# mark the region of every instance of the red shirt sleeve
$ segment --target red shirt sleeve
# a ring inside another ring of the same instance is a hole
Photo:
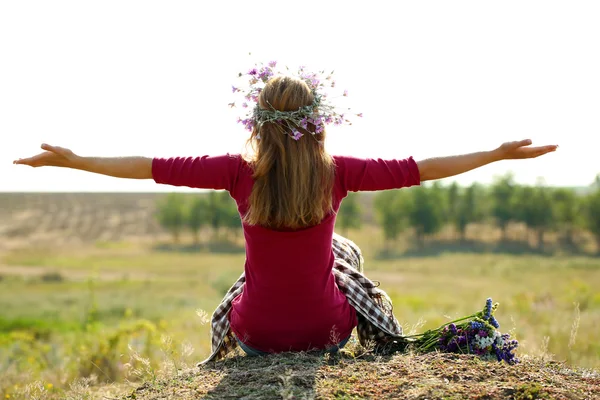
[[[401,188],[420,185],[420,175],[417,164],[412,157],[404,159],[393,159],[389,160],[343,156],[334,157],[336,165],[336,174],[338,183],[342,192],[373,191]]]
[[[226,154],[218,156],[180,157],[162,158],[154,158],[152,162],[152,172],[153,178],[156,183],[177,186],[185,186],[193,188],[212,189],[220,190],[224,189],[230,192],[234,189],[236,181],[238,177],[241,158],[239,155],[234,155]]]

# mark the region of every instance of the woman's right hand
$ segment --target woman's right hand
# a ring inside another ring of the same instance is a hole
[[[76,164],[79,157],[70,150],[62,147],[47,145],[49,144],[42,144],[41,147],[45,151],[29,158],[23,158],[13,161],[13,164],[26,165],[33,167],[50,166],[59,167],[76,168]]]
[[[42,144],[41,148],[46,151],[31,157],[15,160],[12,164],[25,165],[33,167],[51,166],[71,168],[114,177],[133,179],[152,179],[152,158],[134,156],[130,157],[82,157],[77,155],[68,149],[56,146],[52,146],[47,144]]]

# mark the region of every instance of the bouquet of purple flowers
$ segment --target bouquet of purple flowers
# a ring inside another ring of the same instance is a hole
[[[492,304],[492,299],[488,298],[483,310],[469,316],[447,323],[436,329],[427,331],[421,334],[404,336],[411,343],[411,347],[418,352],[429,352],[433,351],[474,354],[485,360],[491,360],[504,361],[511,365],[520,362],[513,352],[518,346],[517,340],[511,339],[508,333],[502,334],[497,330],[500,326],[494,315],[499,303]]]

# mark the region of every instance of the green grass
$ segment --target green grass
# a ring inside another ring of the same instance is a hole
[[[3,377],[0,387],[0,395],[13,394],[27,382],[38,379],[54,388],[66,387],[73,379],[95,373],[99,382],[118,382],[128,377],[125,365],[130,362],[131,351],[143,352],[156,365],[168,358],[180,366],[191,365],[207,356],[210,349],[210,327],[196,315],[200,308],[210,315],[226,291],[243,270],[244,254],[160,251],[139,244],[102,243],[92,247],[21,250],[6,254],[0,260],[5,266],[0,272],[0,373]],[[509,331],[520,341],[519,354],[561,360],[571,367],[600,369],[600,344],[597,340],[597,328],[600,322],[600,257],[449,253],[426,257],[406,257],[384,260],[376,259],[378,238],[369,232],[360,232],[350,236],[364,249],[366,275],[379,282],[393,300],[395,314],[408,332],[414,327],[418,331],[436,327],[450,318],[470,314],[480,309],[488,296],[501,303],[496,315],[500,322],[502,332]],[[12,355],[47,360],[37,363],[37,369],[9,363]],[[176,348],[167,351],[161,338],[170,337]],[[350,389],[341,387],[339,398],[353,398]],[[103,366],[93,366],[94,359]]]

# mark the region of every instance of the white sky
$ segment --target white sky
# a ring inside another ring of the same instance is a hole
[[[234,98],[230,90],[238,72],[245,72],[257,60],[273,60],[292,66],[304,64],[315,69],[335,69],[338,85],[349,90],[348,105],[365,116],[352,126],[329,130],[328,148],[331,153],[384,158],[422,158],[491,149],[505,141],[531,138],[535,144],[560,144],[557,152],[535,160],[502,162],[460,176],[459,183],[489,182],[494,175],[513,170],[519,182],[532,183],[540,176],[550,185],[589,185],[599,171],[600,114],[600,1],[408,1],[199,1],[0,1],[0,191],[132,191],[183,190],[146,181],[123,180],[56,168],[37,169],[12,165],[12,159],[36,154],[42,142],[68,147],[82,155],[109,156],[142,155],[146,156],[209,155],[240,151],[247,134],[227,105]]]

